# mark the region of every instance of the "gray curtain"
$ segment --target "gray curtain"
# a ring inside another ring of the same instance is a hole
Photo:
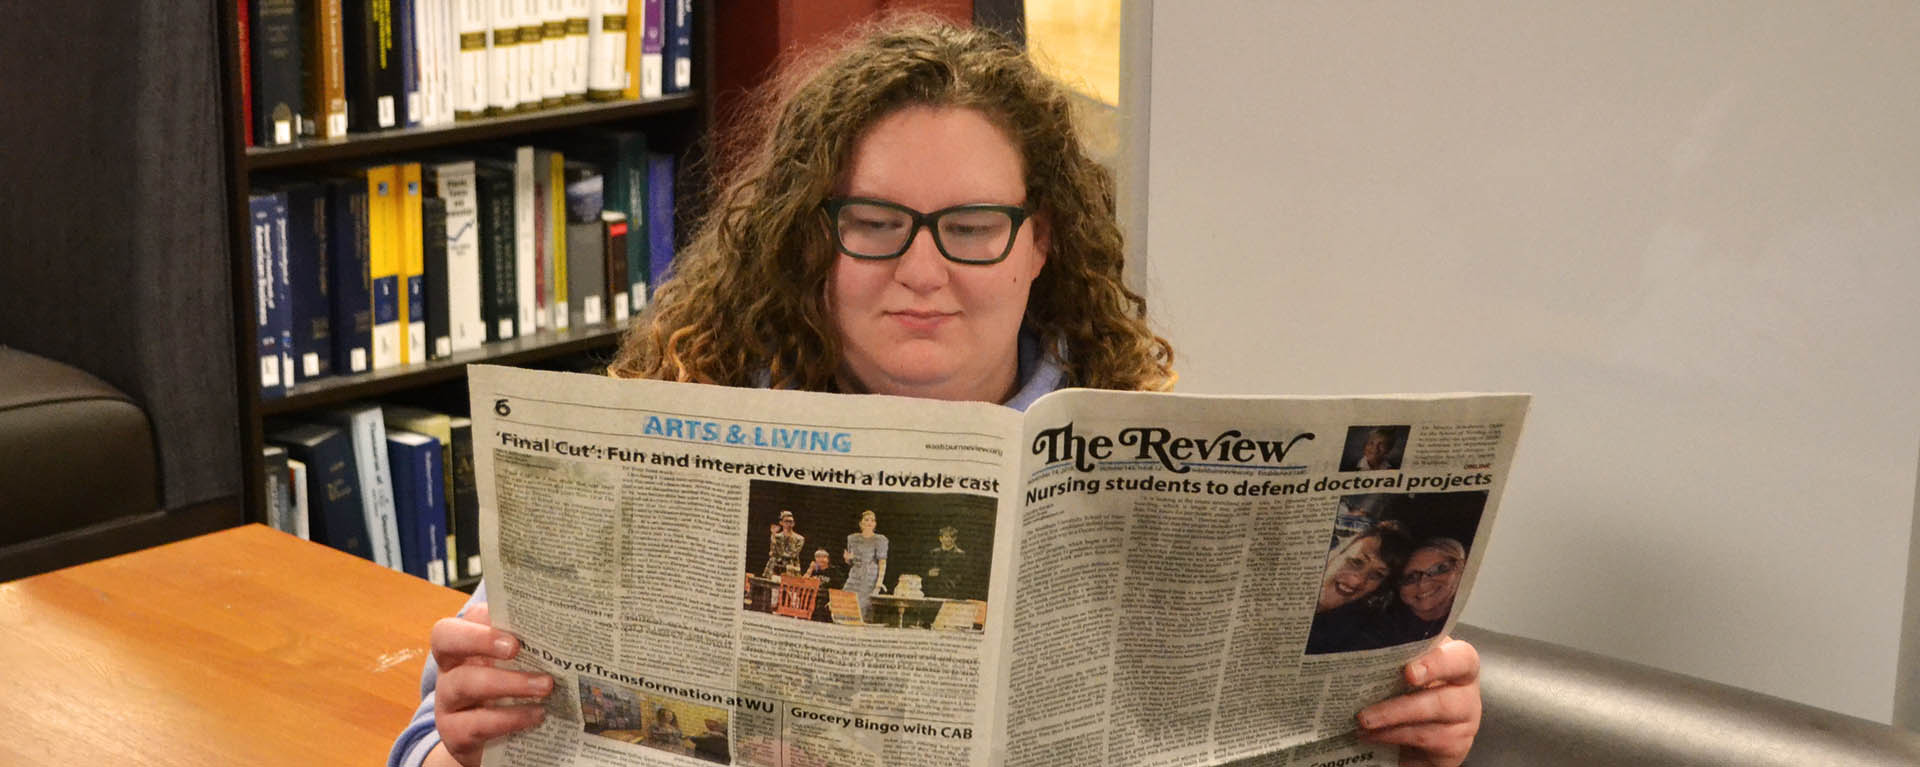
[[[71,0],[60,2],[9,2],[0,12],[0,175],[0,342],[92,372],[132,396],[152,418],[160,467],[162,504],[168,509],[239,496],[240,472],[220,93],[218,41],[213,0]]]

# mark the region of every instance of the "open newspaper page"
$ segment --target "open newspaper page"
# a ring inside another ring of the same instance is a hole
[[[1027,412],[1014,558],[1014,584],[998,733],[1007,765],[1369,765],[1398,763],[1395,749],[1359,744],[1351,737],[1358,709],[1404,690],[1399,669],[1449,629],[1467,597],[1491,528],[1529,400],[1525,395],[1467,395],[1409,398],[1220,398],[1076,390],[1048,395]]]
[[[524,649],[510,667],[551,673],[557,681],[542,726],[488,746],[487,765],[684,765],[708,762],[771,767],[991,764],[991,701],[1004,665],[993,654],[1008,626],[989,607],[1009,591],[1020,414],[994,405],[698,386],[479,366],[470,369],[481,540],[492,622],[522,638]]]

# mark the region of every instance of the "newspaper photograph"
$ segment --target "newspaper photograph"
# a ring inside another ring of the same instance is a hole
[[[1025,414],[991,404],[732,388],[474,365],[470,371],[483,552],[493,624],[521,638],[522,653],[506,666],[555,676],[542,725],[487,746],[487,765],[1044,765],[1395,764],[1351,738],[1358,709],[1404,691],[1398,669],[1447,632],[1470,592],[1528,405],[1528,396],[1244,397],[1066,390],[1043,397]]]

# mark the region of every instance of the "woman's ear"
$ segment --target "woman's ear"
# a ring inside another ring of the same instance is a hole
[[[1037,279],[1043,268],[1050,254],[1051,238],[1051,227],[1049,218],[1043,213],[1035,213],[1030,220],[1032,241],[1036,257],[1029,280]]]

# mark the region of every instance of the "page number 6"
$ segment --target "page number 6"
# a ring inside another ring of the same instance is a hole
[[[506,398],[496,400],[494,404],[494,412],[499,416],[504,417],[511,414],[511,409]]]

